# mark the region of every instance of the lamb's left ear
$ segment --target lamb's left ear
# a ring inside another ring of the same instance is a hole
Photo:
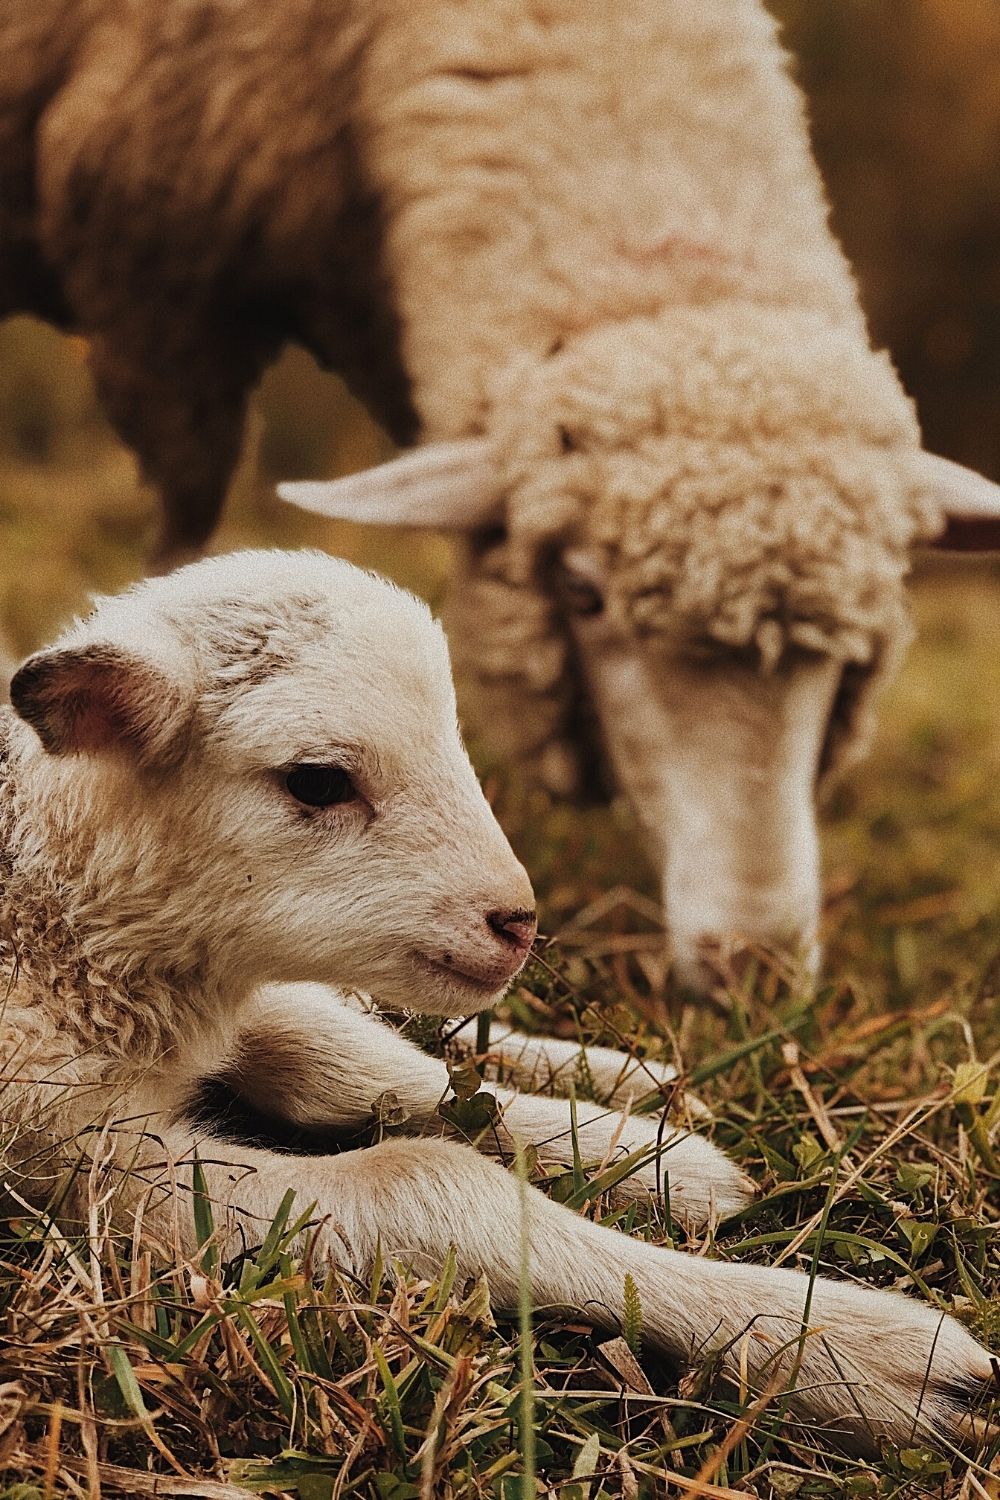
[[[375,468],[333,481],[284,482],[276,488],[279,498],[325,516],[377,525],[396,525],[469,531],[491,526],[503,519],[503,481],[487,440],[474,438],[456,441],[428,443]]]
[[[94,643],[46,649],[29,658],[13,676],[10,688],[11,703],[16,713],[34,729],[49,754],[107,753],[124,755],[151,769],[169,767],[183,755],[194,699],[185,685],[152,660],[111,643]]]

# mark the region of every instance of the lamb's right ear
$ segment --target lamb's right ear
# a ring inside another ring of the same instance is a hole
[[[488,441],[474,438],[465,440],[428,443],[375,468],[332,481],[283,482],[276,487],[279,498],[325,516],[377,525],[396,525],[469,531],[494,525],[503,520],[503,481]]]
[[[15,674],[10,685],[11,704],[18,715],[36,731],[46,751],[54,755],[84,753],[124,755],[148,768],[165,769],[178,761],[184,751],[193,708],[193,694],[152,660],[108,642],[45,649],[28,659]]]

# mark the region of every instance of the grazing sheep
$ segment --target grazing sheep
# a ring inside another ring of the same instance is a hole
[[[478,529],[456,605],[457,635],[503,749],[562,792],[578,784],[582,724],[597,720],[610,762],[648,830],[682,975],[703,985],[719,942],[736,938],[815,953],[819,880],[813,788],[864,744],[873,689],[895,662],[907,632],[901,586],[909,544],[937,524],[914,415],[885,357],[871,352],[851,275],[830,233],[801,107],[770,19],[758,1],[529,0],[286,0],[280,7],[195,0],[148,6],[111,0],[0,0],[0,243],[2,311],[30,310],[87,334],[103,403],[164,497],[166,554],[197,548],[211,532],[237,452],[248,389],[285,340],[297,339],[346,376],[399,442],[480,438],[423,454],[410,505],[382,496],[381,517]],[[484,527],[505,520],[504,540]]]
[[[98,604],[95,614],[19,669],[0,721],[0,945],[7,989],[1,1028],[9,1183],[23,1196],[44,1197],[40,1148],[48,1132],[72,1157],[98,1135],[102,1162],[111,1141],[122,1176],[120,1202],[169,1229],[196,1149],[231,1249],[264,1232],[288,1187],[316,1210],[323,1249],[358,1274],[381,1252],[435,1270],[453,1244],[463,1273],[485,1272],[497,1307],[518,1305],[520,1195],[517,1180],[455,1139],[397,1138],[332,1154],[330,1138],[362,1137],[387,1089],[395,1092],[413,1130],[443,1130],[435,1108],[448,1089],[448,1071],[327,984],[426,1012],[452,1014],[491,1005],[524,962],[534,931],[531,887],[486,804],[460,740],[444,639],[423,605],[378,579],[316,554],[247,553],[200,563]],[[528,1189],[529,1283],[534,1304],[568,1306],[603,1325],[618,1324],[627,1274],[640,1291],[646,1341],[680,1358],[716,1351],[734,1378],[764,1383],[802,1359],[792,1410],[866,1448],[877,1438],[960,1433],[966,1403],[990,1374],[989,1357],[956,1322],[906,1296],[801,1275],[686,1256],[600,1227]],[[580,1105],[579,1145],[598,1159],[620,1150],[645,1152],[646,1163],[620,1186],[633,1196],[655,1190],[657,1153],[675,1204],[694,1222],[744,1205],[748,1187],[735,1167],[700,1137]],[[567,1105],[495,1089],[502,1113],[485,1149],[532,1142],[551,1160],[573,1160]],[[807,1306],[821,1336],[799,1339]],[[181,1229],[189,1253],[197,1248],[190,1222]]]

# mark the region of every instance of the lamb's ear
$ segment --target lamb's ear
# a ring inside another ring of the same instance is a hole
[[[333,481],[285,482],[277,487],[279,498],[328,517],[387,526],[403,526],[470,531],[497,524],[503,517],[503,482],[488,441],[473,439],[425,444],[375,468]]]
[[[46,751],[56,756],[85,752],[126,755],[147,768],[168,768],[183,755],[194,700],[190,689],[152,660],[113,644],[96,643],[46,649],[29,658],[14,675],[10,689],[11,704],[18,715],[36,731]]]

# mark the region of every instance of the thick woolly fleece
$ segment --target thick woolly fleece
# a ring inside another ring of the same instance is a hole
[[[545,571],[556,545],[579,544],[609,563],[613,590],[638,633],[660,633],[669,648],[708,643],[757,649],[766,669],[791,645],[829,653],[848,667],[825,767],[838,770],[865,747],[874,688],[896,662],[908,635],[902,583],[911,542],[936,531],[939,517],[919,474],[920,430],[887,357],[871,350],[851,273],[828,227],[824,193],[809,148],[803,105],[768,15],[755,0],[706,0],[698,5],[637,0],[611,10],[600,0],[514,0],[488,9],[431,0],[385,15],[369,67],[368,86],[394,81],[371,108],[370,162],[387,212],[387,257],[415,399],[427,436],[487,432],[508,476],[507,543],[474,551],[457,607],[456,648],[483,686],[489,722],[506,725],[505,752],[521,753],[555,782],[569,778],[567,732],[580,694],[569,670],[571,653]]]
[[[761,0],[430,0],[174,0],[166,7],[119,0],[40,0],[28,7],[0,1],[0,46],[11,64],[0,81],[0,244],[5,266],[0,308],[32,310],[87,332],[104,403],[165,498],[170,542],[196,546],[209,532],[237,453],[246,392],[285,338],[298,339],[347,376],[400,441],[487,434],[509,476],[508,544],[476,551],[458,606],[473,616],[456,640],[517,744],[538,764],[558,761],[577,685],[545,562],[566,538],[603,551],[636,628],[684,640],[758,645],[766,664],[789,642],[829,651],[851,664],[854,687],[877,680],[906,633],[901,583],[907,544],[934,524],[914,469],[920,439],[912,411],[885,359],[871,352],[853,280],[831,232],[799,94]],[[856,744],[867,690],[855,702],[840,749]]]

